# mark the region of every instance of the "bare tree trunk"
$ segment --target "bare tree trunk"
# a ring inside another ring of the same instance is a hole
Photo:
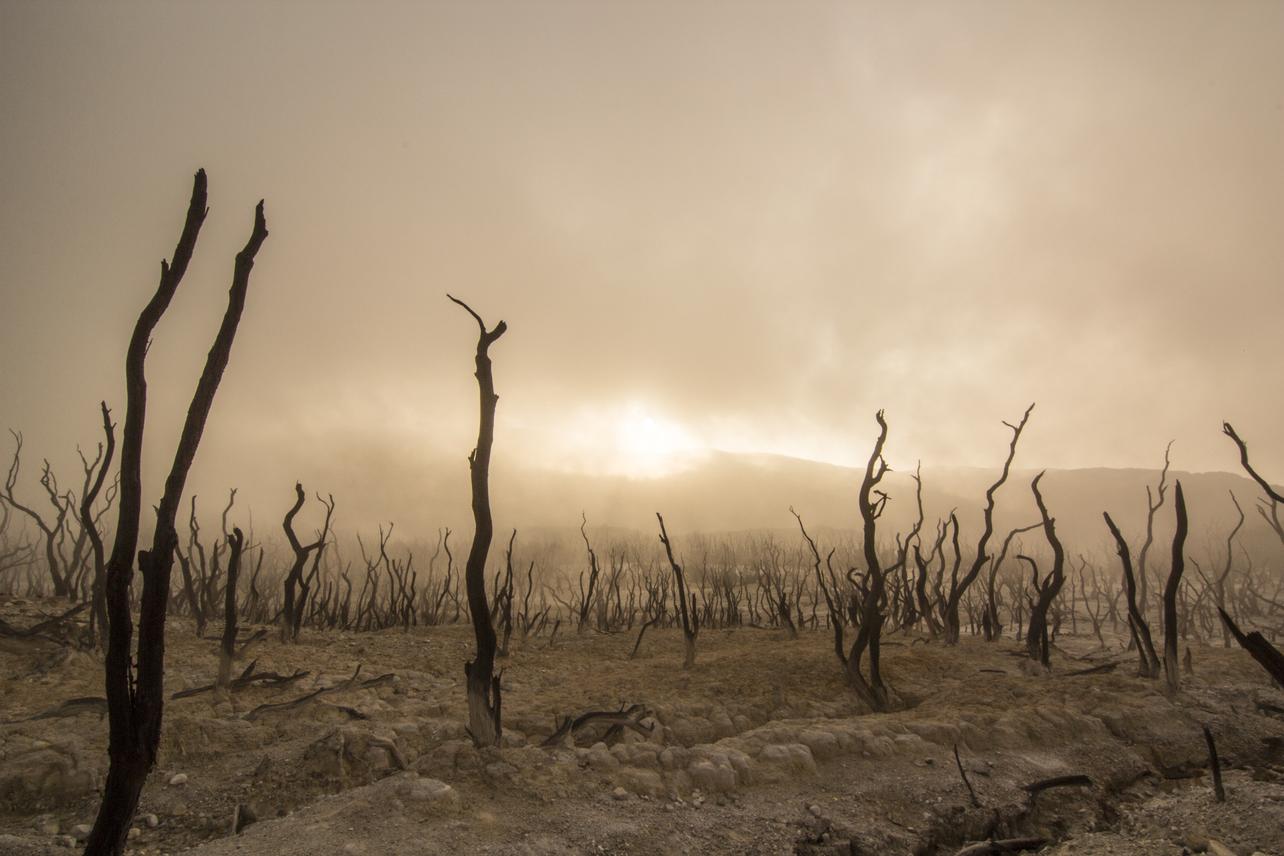
[[[1184,568],[1184,546],[1188,529],[1187,512],[1181,484],[1179,479],[1175,483],[1174,498],[1176,513],[1176,524],[1172,552],[1172,563],[1163,598],[1163,610],[1165,639],[1164,669],[1168,692],[1176,692],[1180,687],[1180,666],[1177,653],[1178,643],[1177,597]]]
[[[690,604],[688,609],[688,591],[682,566],[676,562],[662,516],[657,512],[656,516],[660,527],[660,539],[663,545],[674,576],[677,590],[676,597],[684,635],[684,657],[683,670],[689,670],[694,666],[696,655],[696,641],[700,628],[699,615],[696,609],[695,594],[689,594]]]
[[[1136,579],[1134,575],[1128,546],[1120,531],[1108,513],[1103,513],[1104,519],[1116,543],[1117,549],[1123,568],[1124,585],[1128,608],[1130,632],[1134,643],[1138,649],[1140,677],[1153,679],[1158,677],[1160,665],[1154,647],[1149,627],[1138,604]]]
[[[136,323],[126,357],[127,406],[122,441],[119,519],[106,576],[106,601],[109,623],[105,676],[109,721],[109,768],[100,808],[86,846],[86,856],[121,855],[147,774],[155,763],[163,714],[164,630],[174,552],[177,545],[175,519],[183,488],[230,352],[243,308],[254,258],[267,235],[262,202],[257,205],[252,236],[237,257],[228,306],[194,394],[159,506],[152,550],[139,553],[138,562],[143,579],[136,675],[131,667],[133,632],[129,595],[141,508],[141,460],[146,399],[145,358],[152,331],[169,305],[190,260],[206,210],[206,178],[203,169],[196,174],[186,221],[171,264],[162,262],[160,285]]]
[[[499,745],[501,733],[501,691],[499,677],[494,675],[494,663],[497,647],[497,641],[487,601],[485,572],[487,558],[493,535],[493,523],[490,506],[488,478],[497,401],[488,349],[508,328],[502,320],[489,332],[480,316],[465,303],[449,295],[449,299],[465,309],[477,322],[479,330],[475,361],[479,393],[480,415],[477,445],[469,457],[473,513],[475,524],[473,540],[466,564],[465,581],[469,608],[477,644],[477,655],[474,661],[465,664],[470,735],[476,747]]]

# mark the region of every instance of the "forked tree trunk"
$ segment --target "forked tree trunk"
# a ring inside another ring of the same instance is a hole
[[[253,231],[244,249],[237,256],[227,309],[196,388],[159,506],[152,549],[138,554],[139,569],[143,579],[136,672],[131,667],[133,632],[129,590],[138,538],[141,503],[141,458],[146,401],[145,358],[152,331],[168,307],[188,265],[206,210],[206,178],[203,170],[197,172],[185,224],[171,264],[163,262],[159,288],[139,316],[125,358],[127,405],[122,441],[119,518],[112,553],[106,569],[106,602],[109,624],[105,677],[109,722],[109,768],[100,808],[85,848],[87,856],[122,854],[145,780],[157,757],[163,711],[164,633],[171,570],[177,542],[175,518],[187,476],[230,353],[243,308],[254,258],[267,235],[262,202],[257,206]]]
[[[1045,473],[1041,472],[1032,481],[1031,487],[1041,518],[1045,535],[1051,547],[1053,555],[1053,565],[1047,576],[1041,583],[1038,577],[1037,565],[1028,557],[1020,556],[1033,568],[1035,596],[1027,629],[1026,642],[1029,655],[1046,668],[1050,668],[1050,651],[1047,616],[1051,606],[1064,584],[1064,550],[1055,530],[1055,518],[1050,517],[1038,484]]]
[[[959,608],[965,594],[991,557],[985,552],[993,531],[993,519],[995,507],[995,493],[1007,480],[1021,434],[1035,405],[1031,403],[1017,426],[1003,422],[1013,433],[1005,462],[999,477],[986,491],[986,502],[983,513],[983,531],[977,543],[976,554],[971,566],[963,579],[952,578],[950,590],[946,597],[944,607],[944,640],[947,645],[959,644],[961,626]],[[957,520],[955,520],[955,533],[957,539]]]
[[[493,535],[493,523],[489,499],[488,477],[498,397],[494,390],[492,368],[487,349],[508,329],[502,320],[489,332],[481,317],[464,302],[448,295],[449,299],[463,308],[477,321],[479,332],[475,361],[479,393],[480,415],[477,445],[469,457],[473,513],[475,525],[472,545],[466,562],[465,583],[469,609],[476,637],[477,653],[475,660],[465,664],[470,735],[476,747],[499,746],[501,734],[501,691],[499,678],[493,674],[497,640],[487,600],[485,572],[487,558]]]

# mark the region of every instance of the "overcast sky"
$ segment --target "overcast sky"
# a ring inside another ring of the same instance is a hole
[[[199,485],[243,486],[261,472],[304,473],[315,455],[352,456],[374,481],[426,480],[443,454],[460,466],[475,437],[474,324],[444,297],[448,290],[511,330],[493,349],[500,403],[496,458],[542,466],[647,473],[704,448],[777,452],[842,463],[867,457],[876,408],[888,410],[892,464],[998,464],[1008,439],[1000,423],[1039,401],[1020,456],[1024,466],[1153,466],[1170,438],[1180,469],[1237,469],[1220,421],[1232,419],[1269,473],[1284,476],[1280,333],[1284,302],[1284,2],[872,3],[35,3],[0,1],[0,425],[25,431],[29,468],[45,455],[70,467],[74,443],[95,443],[99,398],[123,412],[123,356],[131,327],[177,237],[196,168],[208,169],[211,209],[189,274],[151,349],[150,461],[166,458],[224,305],[234,255],[249,235],[255,201],[265,197],[270,234],[254,271],[247,310],[192,479]]]

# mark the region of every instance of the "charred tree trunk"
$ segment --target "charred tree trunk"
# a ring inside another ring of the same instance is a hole
[[[1180,687],[1180,665],[1178,659],[1178,631],[1177,598],[1184,569],[1184,547],[1188,529],[1187,512],[1180,479],[1174,485],[1174,501],[1176,512],[1176,527],[1173,543],[1171,568],[1163,596],[1164,637],[1164,669],[1167,691],[1176,692]]]
[[[109,721],[109,768],[99,812],[86,844],[86,856],[122,853],[144,782],[157,757],[163,711],[164,636],[170,577],[177,540],[175,519],[184,486],[229,355],[243,309],[254,259],[267,235],[262,201],[257,206],[253,231],[244,249],[237,256],[227,309],[195,390],[158,511],[152,550],[138,553],[139,570],[143,578],[136,675],[131,666],[133,631],[129,594],[141,507],[141,461],[146,400],[145,358],[152,331],[168,307],[188,265],[206,212],[206,179],[204,170],[197,172],[185,224],[171,264],[163,262],[159,287],[140,315],[131,338],[126,359],[127,406],[122,442],[119,518],[111,557],[107,564],[106,595],[109,629],[105,674]]]
[[[682,566],[676,562],[662,516],[657,512],[656,516],[660,527],[660,539],[663,545],[675,579],[678,610],[681,619],[685,643],[683,669],[687,670],[693,667],[696,659],[696,642],[700,627],[699,614],[696,609],[695,594],[689,594]],[[688,609],[688,597],[691,602]]]
[[[493,535],[493,523],[490,506],[488,477],[498,397],[494,390],[492,367],[488,349],[508,329],[502,320],[489,332],[480,316],[464,302],[448,295],[449,299],[466,310],[478,324],[479,332],[475,361],[479,393],[480,415],[477,445],[469,457],[473,514],[475,523],[474,536],[466,564],[465,583],[469,608],[477,644],[476,660],[465,664],[470,735],[476,747],[499,745],[501,733],[501,693],[499,677],[494,674],[497,640],[487,601],[485,572],[487,558]]]
[[[1137,585],[1133,570],[1128,546],[1120,531],[1108,513],[1103,513],[1104,519],[1116,543],[1118,553],[1123,569],[1124,586],[1127,603],[1131,636],[1138,650],[1139,662],[1139,677],[1153,679],[1158,677],[1160,666],[1154,647],[1149,627],[1138,604]]]

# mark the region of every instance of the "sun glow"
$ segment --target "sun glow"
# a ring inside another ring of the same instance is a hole
[[[708,446],[686,426],[644,403],[634,401],[613,406],[584,408],[575,414],[569,427],[557,432],[558,464],[566,469],[639,478],[661,477],[687,468],[708,452]]]

